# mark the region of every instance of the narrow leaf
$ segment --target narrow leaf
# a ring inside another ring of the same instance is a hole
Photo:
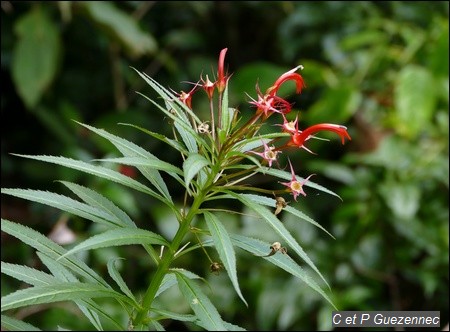
[[[2,331],[4,327],[7,331],[41,331],[41,330],[34,326],[30,324],[25,322],[5,315],[1,315],[1,321]]]
[[[63,195],[45,191],[25,189],[16,189],[2,188],[1,193],[44,204],[62,210],[89,220],[112,227],[122,226],[121,221],[117,221],[115,217],[106,212]]]
[[[46,273],[27,266],[20,265],[3,262],[1,262],[1,273],[8,275],[16,279],[24,282],[30,285],[36,286],[43,285],[49,285],[53,283],[57,283],[59,281],[51,275]]]
[[[242,300],[248,308],[248,305],[241,292],[238,281],[236,267],[236,259],[234,249],[229,235],[225,228],[215,215],[205,210],[204,214],[207,225],[213,239],[215,246],[221,260],[224,265],[236,292]]]
[[[172,269],[169,271],[173,273],[170,273],[165,275],[156,293],[155,297],[159,296],[160,294],[171,287],[177,283],[177,280],[175,276],[175,273],[180,273],[184,274],[187,278],[194,279],[201,279],[199,276],[189,271],[182,269]]]
[[[202,323],[205,328],[210,331],[226,331],[225,327],[219,313],[213,304],[196,283],[180,273],[176,273],[178,283],[178,287],[196,315]]]
[[[118,172],[101,166],[95,165],[90,164],[82,161],[64,157],[48,156],[42,155],[38,156],[13,154],[22,157],[56,164],[74,169],[115,182],[134,189],[145,193],[158,199],[159,200],[164,201],[164,199],[158,194],[146,186],[135,180],[129,177]]]
[[[97,284],[79,283],[62,283],[45,286],[37,286],[19,290],[2,297],[1,307],[1,311],[3,311],[26,306],[63,301],[72,301],[80,299],[86,299],[102,297],[112,297],[129,303],[131,301],[128,298],[112,290]]]
[[[323,297],[337,310],[336,307],[327,295],[313,279],[287,254],[277,253],[271,256],[266,256],[270,251],[270,244],[259,240],[244,236],[232,234],[231,239],[235,245],[257,256],[261,257],[267,260],[305,282],[310,287],[320,294]]]
[[[60,181],[85,202],[90,205],[103,211],[109,215],[114,217],[115,223],[120,224],[124,227],[136,227],[135,223],[131,219],[124,211],[119,208],[112,202],[108,199],[102,195],[91,189],[77,184],[65,181]]]
[[[119,258],[111,258],[108,262],[107,266],[109,274],[111,277],[117,284],[123,293],[127,296],[137,304],[137,302],[133,294],[125,282],[117,269],[115,265],[116,260],[121,259]]]
[[[327,282],[315,265],[307,255],[302,248],[295,239],[285,227],[283,223],[270,211],[265,207],[261,205],[256,203],[250,199],[244,194],[237,194],[233,192],[229,191],[228,193],[233,197],[239,200],[245,205],[251,209],[265,220],[269,224],[288,246],[292,248],[316,273],[320,276],[327,285],[329,287]]]
[[[202,168],[208,165],[209,165],[209,163],[202,155],[195,153],[191,153],[188,157],[184,162],[183,164],[183,168],[186,186],[189,186],[192,180]]]
[[[61,258],[68,256],[80,251],[107,247],[140,244],[142,245],[147,244],[153,244],[169,246],[169,243],[161,236],[150,231],[142,229],[121,228],[119,229],[113,229],[94,236],[84,241],[65,253]]]
[[[36,231],[30,228],[10,221],[5,219],[1,219],[1,230],[10,235],[15,237],[39,251],[46,254],[53,259],[59,259],[66,251],[66,250],[43,235]],[[60,259],[60,263],[89,280],[108,287],[110,286],[94,271],[83,262],[75,257],[66,258]]]
[[[185,321],[192,322],[194,321],[198,318],[194,315],[188,314],[181,314],[170,311],[164,310],[163,309],[151,308],[151,312],[163,317],[156,317],[158,320],[167,318],[170,319],[187,322]]]
[[[302,212],[288,205],[283,210],[288,212],[310,223],[319,228],[325,232],[334,239],[334,236],[330,233],[321,225],[311,218]],[[247,197],[256,203],[261,204],[275,208],[276,203],[275,199],[268,197],[258,195],[250,194],[245,194],[246,196]]]
[[[155,169],[162,170],[172,175],[177,175],[175,174],[183,175],[183,172],[177,167],[169,163],[160,160],[156,158],[129,157],[125,157],[121,158],[106,158],[98,160],[104,162],[109,162],[123,164],[133,166],[146,166]],[[179,177],[174,177],[177,178]]]
[[[139,146],[134,143],[112,134],[102,129],[97,128],[78,122],[79,125],[83,126],[93,132],[106,139],[118,149],[124,156],[129,157],[155,158],[157,157],[146,150]],[[172,203],[171,197],[167,187],[163,179],[159,173],[158,170],[143,166],[137,166],[137,168],[158,190],[166,198],[168,203]]]

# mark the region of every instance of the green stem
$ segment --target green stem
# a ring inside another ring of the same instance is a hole
[[[152,303],[164,277],[168,272],[171,264],[175,257],[175,255],[187,233],[189,232],[191,223],[193,219],[198,213],[200,207],[204,200],[210,186],[215,176],[216,172],[212,172],[202,191],[196,196],[188,213],[185,217],[181,216],[180,225],[168,251],[167,249],[160,262],[148,288],[143,298],[141,305],[141,310],[137,312],[136,316],[133,320],[133,325],[137,327],[141,325],[146,319]]]

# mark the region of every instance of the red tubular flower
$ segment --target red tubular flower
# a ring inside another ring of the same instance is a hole
[[[316,175],[314,174],[309,175],[306,179],[305,179],[301,181],[298,181],[295,174],[291,163],[289,159],[289,163],[291,171],[292,178],[290,182],[288,182],[284,183],[280,182],[281,184],[285,185],[292,194],[294,196],[294,200],[298,201],[297,200],[297,196],[300,194],[304,196],[306,196],[306,194],[303,189],[303,185],[309,180],[311,176]]]
[[[207,94],[209,99],[213,99],[212,98],[214,91],[214,89],[216,85],[216,83],[211,82],[209,79],[208,75],[206,75],[206,79],[205,81],[202,77],[201,80],[203,84],[201,85]]]
[[[224,74],[224,61],[227,50],[227,48],[225,48],[221,50],[219,57],[218,68],[217,77],[217,81],[216,85],[219,92],[220,94],[224,91],[228,78],[228,74]]]
[[[303,69],[303,65],[300,65],[283,74],[275,81],[274,85],[268,88],[266,92],[266,94],[273,95],[271,96],[276,95],[281,85],[285,82],[291,80],[295,81],[296,87],[296,94],[301,93],[302,88],[304,88],[305,84],[303,79],[301,75],[297,73],[295,73],[299,68]]]
[[[295,146],[300,147],[298,148],[304,147],[304,142],[310,138],[314,133],[321,131],[331,131],[337,133],[341,138],[343,144],[345,144],[345,138],[351,141],[351,138],[347,131],[347,129],[345,126],[333,124],[323,123],[324,124],[319,124],[311,126],[301,132],[297,130],[297,132],[293,133],[289,142],[288,145]]]

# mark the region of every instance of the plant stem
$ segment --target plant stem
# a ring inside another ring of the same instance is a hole
[[[198,212],[200,207],[203,202],[209,187],[213,180],[216,172],[213,172],[204,187],[195,198],[189,211],[186,216],[181,216],[180,226],[170,246],[170,250],[166,250],[160,262],[141,303],[141,310],[137,312],[136,316],[133,320],[133,325],[137,327],[143,323],[147,317],[153,301],[164,277],[168,272],[175,255],[187,233],[189,232],[191,223],[193,219]]]

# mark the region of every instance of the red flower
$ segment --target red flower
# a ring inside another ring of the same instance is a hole
[[[202,77],[201,80],[203,84],[201,85],[207,94],[209,99],[212,99],[213,94],[216,83],[211,82],[209,79],[208,75],[206,75],[206,79],[205,81]]]
[[[258,97],[257,101],[250,97],[252,101],[249,103],[257,106],[257,113],[263,113],[266,118],[274,112],[277,113],[286,114],[291,111],[291,104],[287,101],[280,97],[273,95],[268,94],[264,95],[260,91],[258,86],[256,86]]]
[[[216,85],[219,92],[219,94],[223,92],[227,83],[227,81],[229,77],[227,73],[225,75],[224,70],[224,61],[227,50],[227,48],[225,48],[221,50],[219,58],[218,66],[217,81]]]
[[[303,131],[297,131],[292,134],[291,139],[288,143],[288,145],[295,146],[306,149],[304,146],[304,142],[310,138],[314,133],[321,131],[331,131],[337,133],[341,138],[343,144],[345,144],[345,138],[351,140],[351,138],[347,131],[347,129],[345,126],[333,124],[324,123],[315,125],[309,127]]]
[[[194,93],[197,89],[198,87],[198,83],[196,83],[194,87],[187,93],[183,91],[180,92],[182,93],[178,93],[172,90],[173,93],[177,95],[180,101],[182,102],[191,109],[192,109],[191,105],[192,99],[192,97]]]
[[[271,96],[276,95],[277,92],[282,84],[287,81],[291,80],[295,81],[296,87],[296,94],[301,93],[302,88],[304,88],[305,84],[303,79],[301,75],[297,73],[295,73],[299,68],[303,69],[303,65],[300,65],[281,75],[276,81],[273,86],[269,87],[266,92],[266,94],[273,95]]]
[[[316,174],[312,174],[307,177],[308,178],[301,180],[303,181],[298,181],[295,174],[291,163],[289,159],[289,163],[291,171],[292,178],[290,182],[282,183],[283,182],[279,182],[287,187],[288,187],[288,191],[290,191],[294,197],[294,198],[297,202],[297,196],[300,194],[304,196],[306,196],[306,194],[303,189],[303,185],[309,180],[311,176],[315,175]]]

